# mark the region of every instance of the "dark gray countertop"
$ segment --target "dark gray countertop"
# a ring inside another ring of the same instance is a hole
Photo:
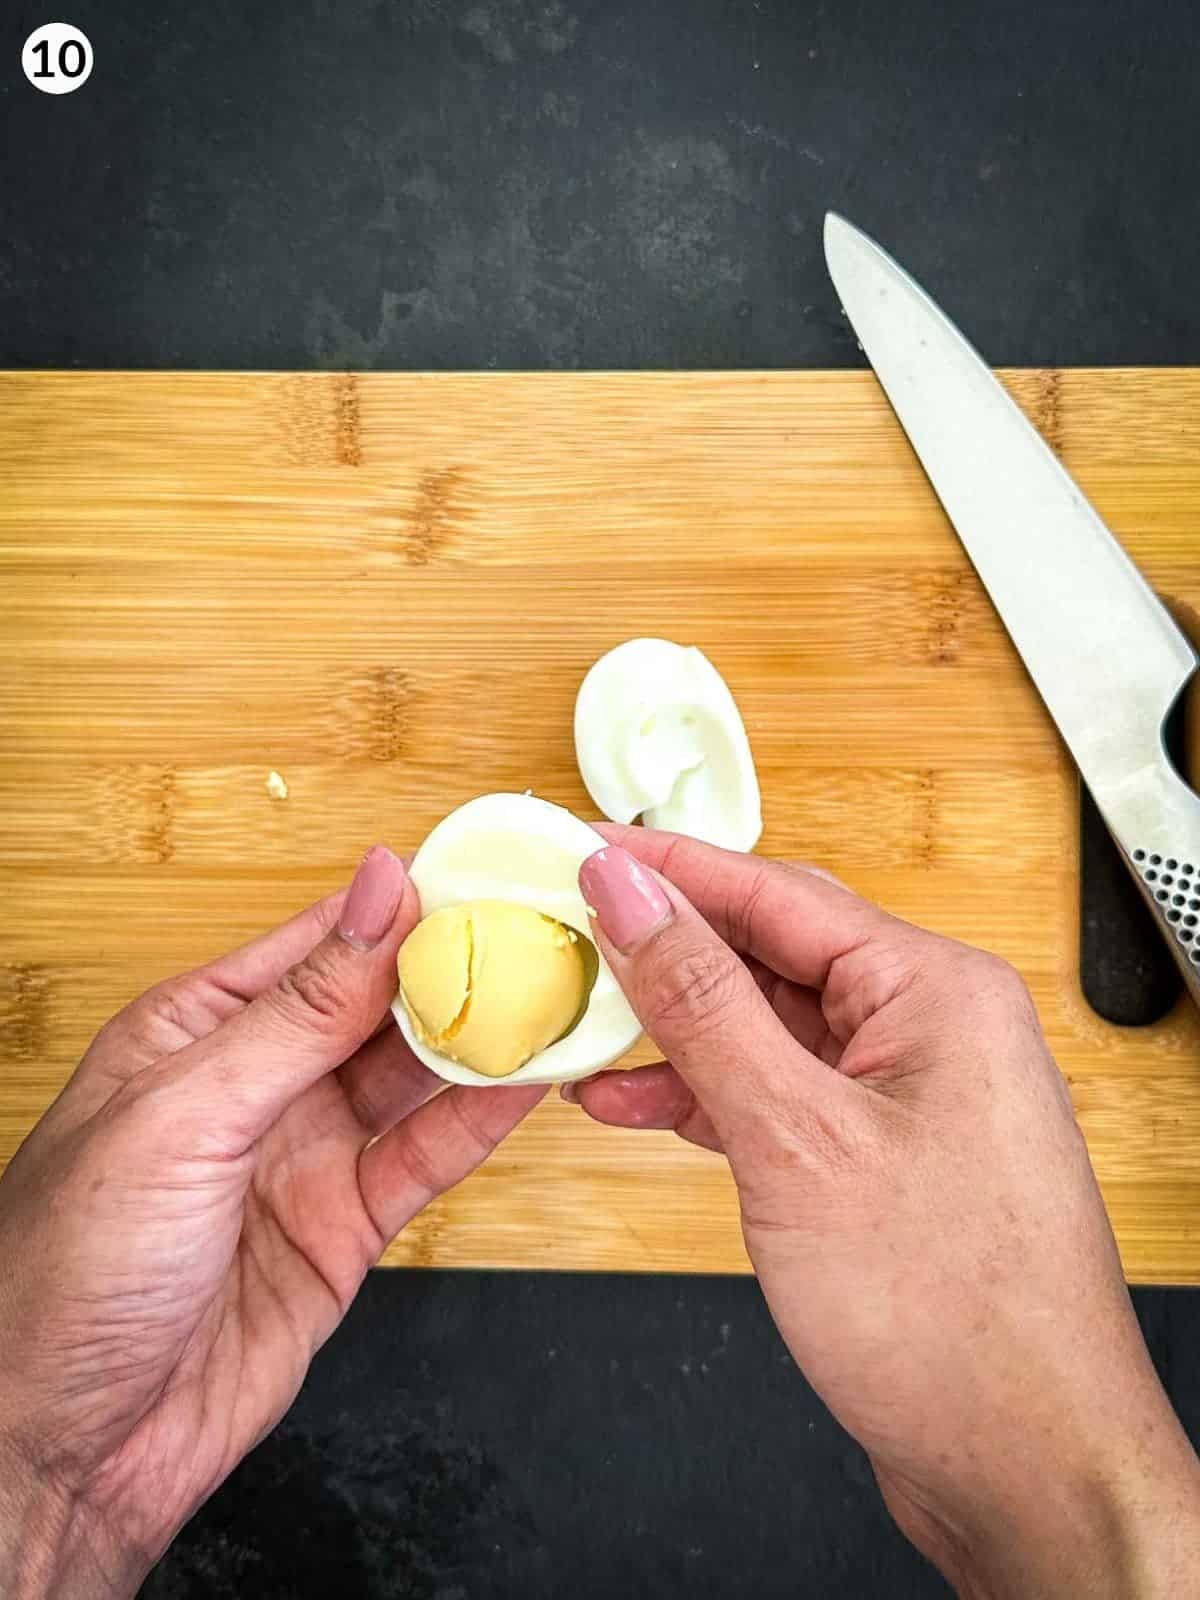
[[[842,366],[860,362],[819,258],[820,215],[830,205],[879,234],[1000,364],[1200,363],[1194,7],[1185,0],[1015,0],[970,6],[927,0],[297,0],[244,4],[73,0],[67,14],[94,42],[96,70],[77,95],[37,96],[18,70],[21,40],[52,13],[17,0],[1,24],[0,365],[37,366],[452,368]],[[888,1524],[865,1463],[793,1371],[749,1280],[377,1274],[316,1367],[292,1415],[201,1513],[144,1591],[154,1600],[199,1596],[500,1597],[935,1595],[945,1591]],[[1200,1298],[1145,1291],[1135,1297],[1160,1368],[1194,1438],[1200,1438]]]
[[[859,359],[832,297],[818,249],[821,213],[832,205],[880,236],[970,330],[996,364],[1175,363],[1197,357],[1200,329],[1194,7],[1186,0],[1000,0],[968,6],[933,0],[303,0],[211,1],[72,0],[70,15],[94,40],[96,69],[80,93],[57,99],[33,93],[15,67],[21,39],[45,9],[19,0],[3,23],[4,236],[0,243],[0,337],[8,364],[179,367],[682,367],[846,365]]]

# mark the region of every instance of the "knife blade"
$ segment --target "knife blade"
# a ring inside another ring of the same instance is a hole
[[[832,212],[825,219],[826,262],[847,316],[904,430],[1172,949],[1195,999],[1200,998],[1200,802],[1168,761],[1163,744],[1163,724],[1198,663],[1193,648],[1081,490],[972,346],[920,286],[875,241]]]

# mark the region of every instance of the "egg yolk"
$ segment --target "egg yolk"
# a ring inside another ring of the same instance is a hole
[[[587,941],[576,931],[528,907],[500,900],[478,900],[437,910],[418,923],[399,950],[398,964],[400,996],[418,1039],[432,1050],[487,1077],[507,1077],[572,1029],[586,1005],[596,970],[588,958]]]

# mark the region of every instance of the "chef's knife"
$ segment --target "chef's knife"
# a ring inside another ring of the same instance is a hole
[[[973,348],[915,281],[878,244],[832,212],[825,221],[825,253],[830,274],[856,335],[1138,884],[1196,1000],[1200,1004],[1200,801],[1166,757],[1163,730],[1169,713],[1198,663],[1192,647],[1079,488]]]

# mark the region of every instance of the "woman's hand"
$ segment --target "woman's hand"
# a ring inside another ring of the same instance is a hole
[[[0,1184],[0,1591],[7,1596],[130,1596],[183,1521],[276,1422],[294,1397],[314,1353],[337,1325],[383,1246],[430,1200],[471,1172],[537,1101],[539,1088],[449,1089],[431,1099],[440,1083],[408,1052],[389,1016],[398,946],[418,917],[418,900],[398,858],[379,846],[368,854],[350,888],[233,955],[152,990],[104,1027],[61,1095],[21,1148]]]
[[[795,1358],[836,1415],[869,1453],[885,1498],[903,1530],[966,1595],[1175,1595],[1190,1592],[1200,1571],[1200,1470],[1155,1375],[1131,1308],[1112,1235],[1068,1096],[1021,978],[1002,961],[897,921],[821,875],[646,830],[609,828],[614,844],[586,862],[581,879],[608,960],[669,1065],[604,1075],[569,1091],[600,1122],[674,1130],[727,1156],[739,1191],[746,1245],[774,1316]]]

